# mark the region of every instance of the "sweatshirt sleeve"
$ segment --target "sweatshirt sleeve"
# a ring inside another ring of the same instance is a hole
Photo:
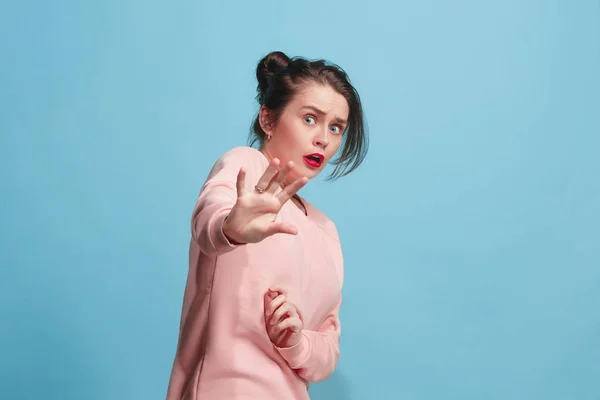
[[[227,152],[217,160],[210,172],[198,198],[193,214],[191,224],[192,238],[198,245],[201,252],[209,256],[216,256],[230,251],[240,246],[231,243],[224,234],[222,229],[225,219],[235,204],[237,197],[236,181],[240,168],[244,167],[246,171],[246,181],[248,185],[253,182],[257,182],[266,167],[266,159],[258,150],[248,147],[237,147]]]
[[[341,304],[341,294],[340,299],[334,308],[328,315],[316,331],[308,330],[303,330],[301,340],[296,346],[289,348],[277,348],[282,357],[287,361],[291,368],[295,370],[298,375],[309,382],[317,382],[322,381],[331,376],[335,369],[339,360],[339,344],[341,332],[341,326],[339,318],[339,312]]]

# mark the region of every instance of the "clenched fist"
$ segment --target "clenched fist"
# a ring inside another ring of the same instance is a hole
[[[295,306],[287,300],[283,290],[277,288],[268,290],[264,297],[264,312],[266,328],[269,337],[271,341],[276,347],[283,348],[293,347],[299,343],[302,335],[303,323]]]

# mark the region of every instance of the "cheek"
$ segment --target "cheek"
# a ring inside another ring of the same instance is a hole
[[[330,144],[329,148],[327,149],[328,153],[328,160],[332,158],[337,152],[340,148],[341,144],[341,138],[335,138],[337,139],[331,141]]]
[[[305,124],[300,121],[300,123],[293,122],[289,122],[281,126],[281,132],[283,141],[291,148],[294,149],[298,148],[298,146],[305,147],[306,143],[308,137],[306,124]]]
[[[288,141],[292,140],[296,131],[297,131],[297,127],[292,123],[289,121],[280,121],[280,123],[278,127],[278,132],[283,140]]]

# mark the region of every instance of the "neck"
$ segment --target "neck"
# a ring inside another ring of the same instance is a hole
[[[259,150],[267,159],[269,163],[271,162],[272,158],[271,156],[265,147],[264,143],[259,149]]]

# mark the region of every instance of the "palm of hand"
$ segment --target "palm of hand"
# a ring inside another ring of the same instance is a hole
[[[250,192],[239,198],[236,204],[230,215],[230,219],[235,222],[235,226],[231,226],[249,243],[256,243],[268,236],[269,229],[276,218],[282,206],[281,202],[277,198],[273,196],[263,194],[261,195]]]
[[[282,222],[275,222],[281,208],[308,180],[305,176],[284,187],[282,186],[294,167],[294,163],[290,162],[280,170],[278,159],[274,159],[257,183],[255,187],[261,190],[249,191],[246,188],[244,168],[240,169],[237,179],[237,200],[226,220],[223,228],[226,236],[238,243],[258,243],[267,237],[278,233],[297,234],[297,229],[293,224]]]

